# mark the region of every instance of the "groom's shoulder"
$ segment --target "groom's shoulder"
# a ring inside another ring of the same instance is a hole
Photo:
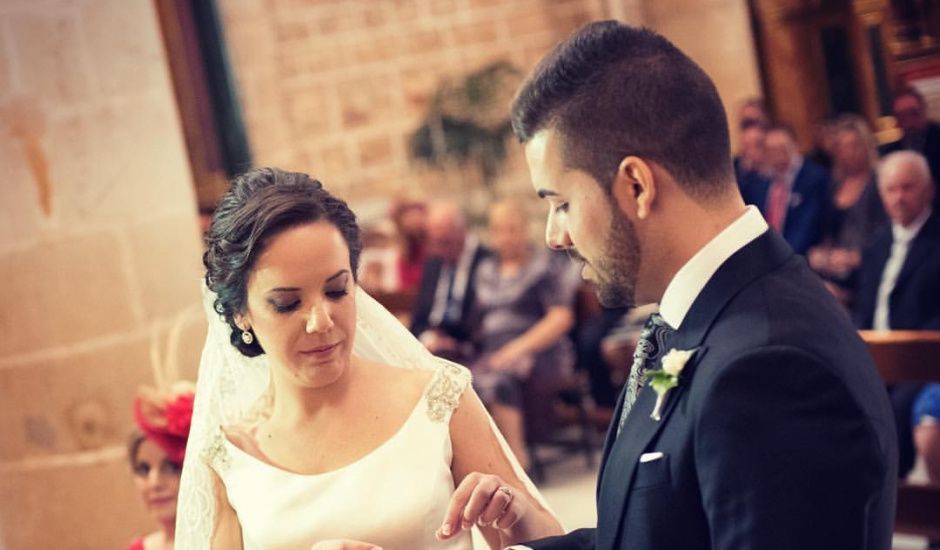
[[[870,357],[847,313],[825,289],[800,257],[756,280],[734,296],[716,318],[703,343],[709,349],[707,370],[720,371],[732,365],[752,362],[757,369],[770,357],[791,357],[808,369],[825,369],[851,385],[859,384],[874,387],[878,382]]]

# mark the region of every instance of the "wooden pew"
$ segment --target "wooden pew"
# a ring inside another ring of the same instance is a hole
[[[860,331],[860,335],[866,343],[880,373],[886,383],[905,381],[940,382],[940,331]],[[899,484],[895,532],[924,536],[934,539],[940,539],[940,485],[923,484],[901,481]]]

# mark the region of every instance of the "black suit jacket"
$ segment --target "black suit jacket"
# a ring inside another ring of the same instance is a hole
[[[598,527],[528,544],[534,549],[583,548],[636,550],[749,549],[772,550],[889,550],[891,542],[895,504],[897,455],[892,415],[884,388],[865,348],[848,318],[799,256],[776,233],[769,231],[731,256],[717,271],[694,302],[678,331],[666,341],[666,349],[696,350],[666,402],[661,421],[649,418],[657,396],[650,386],[642,389],[619,438],[608,433],[598,485]],[[660,459],[639,463],[642,453],[662,452]]]
[[[925,330],[940,330],[940,211],[935,210],[909,246],[908,252],[894,288],[889,297],[889,323],[892,329]],[[859,271],[854,312],[857,326],[863,328],[872,328],[882,272],[890,256],[893,238],[890,226],[880,231],[874,243],[865,251]]]
[[[940,125],[934,122],[930,122],[927,127],[923,149],[919,152],[923,154],[927,160],[933,178],[936,184],[940,185]],[[878,148],[881,156],[897,151],[906,149],[903,139],[897,141],[884,144]],[[933,204],[935,210],[940,210],[940,193],[935,193]]]
[[[439,280],[442,274],[443,260],[438,257],[430,257],[425,263],[422,273],[422,277],[415,305],[413,310],[410,331],[417,336],[431,327],[429,319],[433,306]],[[473,337],[475,323],[473,317],[473,309],[475,302],[475,274],[481,260],[491,254],[484,246],[479,246],[471,260],[466,291],[461,306],[461,322],[444,324],[438,327],[454,339],[460,342],[467,342]]]

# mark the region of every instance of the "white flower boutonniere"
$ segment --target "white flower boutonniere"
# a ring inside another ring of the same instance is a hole
[[[651,418],[656,421],[660,421],[662,410],[669,392],[678,385],[680,375],[686,364],[696,350],[681,350],[671,349],[662,359],[662,369],[647,371],[647,384],[655,390],[657,398]]]

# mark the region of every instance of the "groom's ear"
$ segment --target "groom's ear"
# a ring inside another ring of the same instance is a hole
[[[649,163],[639,157],[633,156],[628,156],[621,161],[611,187],[611,194],[616,204],[629,220],[634,222],[646,219],[650,214],[656,195],[656,182],[652,168]]]

